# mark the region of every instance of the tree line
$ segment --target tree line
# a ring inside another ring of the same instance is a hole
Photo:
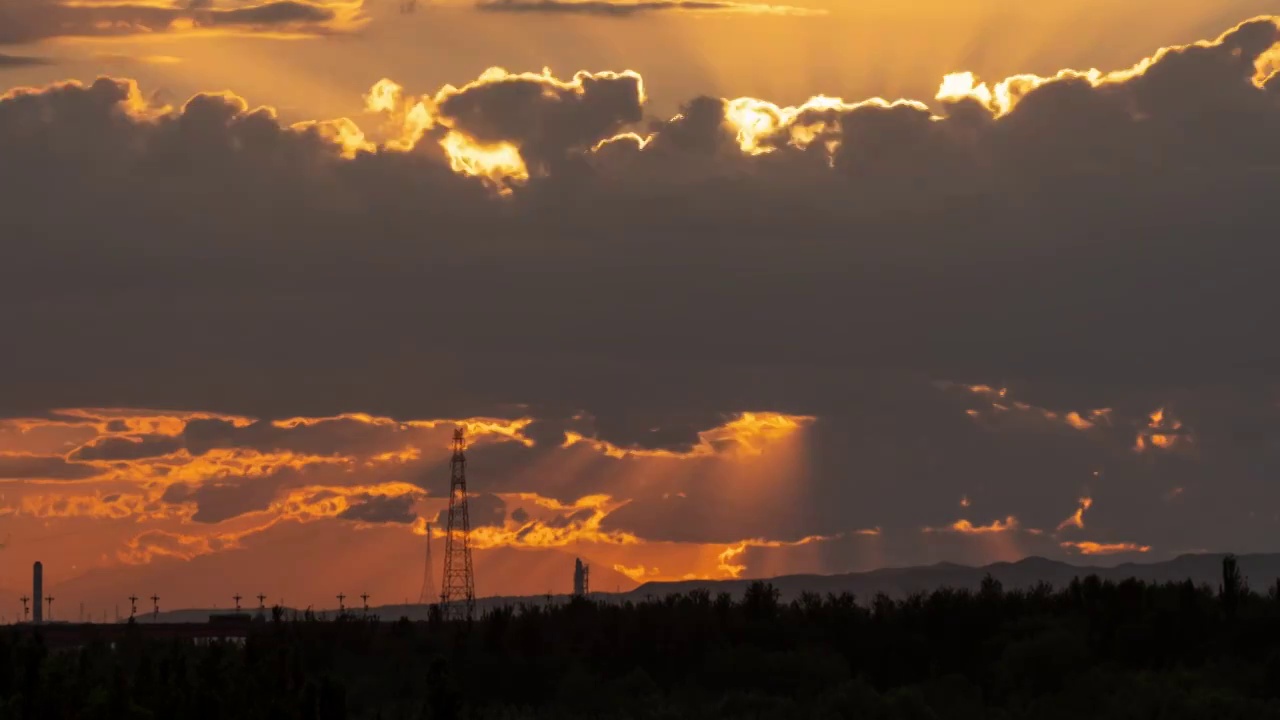
[[[426,622],[383,622],[349,614],[329,623],[276,611],[238,643],[149,639],[135,626],[113,645],[98,640],[68,650],[47,647],[37,627],[0,630],[0,720],[171,718],[411,719],[418,720],[561,718],[905,719],[1214,718],[1280,718],[1280,581],[1261,593],[1252,589],[1228,556],[1219,586],[1080,578],[1061,588],[1006,590],[989,576],[977,591],[942,589],[901,598],[805,594],[785,604],[770,583],[753,583],[740,598],[700,591],[623,604],[579,598],[565,604],[533,603],[490,610],[474,621],[445,621],[436,610]]]

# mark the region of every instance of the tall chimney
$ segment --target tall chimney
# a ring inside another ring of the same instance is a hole
[[[42,590],[43,572],[42,562],[36,561],[33,567],[33,596],[34,606],[33,619],[35,623],[41,623],[43,620],[43,594]]]

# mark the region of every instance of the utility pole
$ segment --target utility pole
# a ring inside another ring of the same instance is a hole
[[[235,609],[238,613],[241,609],[240,603],[242,599],[242,595],[241,597],[238,593],[231,598],[235,601]]]
[[[344,601],[346,597],[345,594],[339,593],[336,597],[339,602],[339,613],[340,615],[345,612]]]
[[[265,603],[266,595],[261,593],[257,597],[259,600],[259,611],[265,611]]]
[[[153,594],[150,599],[152,599],[153,603],[153,621],[158,621],[158,614],[159,610],[158,603],[159,598],[158,595]]]
[[[23,605],[23,620],[24,622],[28,621],[29,615],[29,607],[30,597],[24,595],[20,599]]]
[[[136,614],[136,602],[139,598],[134,595],[128,597],[131,603],[130,620],[134,618]]]
[[[367,614],[369,610],[368,603],[368,598],[371,596],[366,592],[360,596],[363,602],[363,611]]]
[[[53,619],[52,612],[52,604],[54,600],[54,596],[48,596],[45,598],[48,605],[48,613],[47,620],[51,623]]]
[[[469,539],[469,520],[465,454],[466,444],[464,430],[460,427],[454,431],[448,515],[446,537],[446,553],[441,598],[442,611],[445,616],[472,618],[474,610],[474,577]]]

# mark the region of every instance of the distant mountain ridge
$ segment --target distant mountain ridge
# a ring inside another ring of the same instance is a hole
[[[897,599],[918,592],[929,592],[942,587],[976,590],[988,573],[1007,589],[1027,589],[1042,581],[1058,588],[1064,587],[1075,578],[1096,575],[1105,580],[1118,581],[1131,578],[1152,582],[1180,582],[1190,579],[1197,585],[1206,584],[1216,587],[1220,583],[1224,553],[1218,554],[1187,554],[1165,561],[1149,563],[1126,563],[1114,566],[1075,565],[1041,557],[1030,557],[1014,562],[1002,562],[978,567],[944,563],[927,566],[879,569],[865,572],[834,575],[792,575],[765,579],[779,589],[783,601],[793,600],[806,591],[822,594],[850,592],[864,602],[880,592]],[[622,595],[631,599],[658,597],[697,589],[741,595],[754,579],[650,582]],[[1250,554],[1237,556],[1241,570],[1255,591],[1265,593],[1280,579],[1280,554]]]
[[[1008,590],[1029,588],[1042,581],[1060,589],[1076,578],[1097,575],[1105,580],[1119,581],[1134,578],[1150,582],[1181,582],[1187,579],[1216,588],[1221,579],[1223,554],[1187,554],[1165,561],[1149,563],[1126,563],[1114,566],[1077,565],[1038,557],[981,566],[968,566],[946,563],[833,575],[795,575],[756,579],[649,582],[632,591],[621,593],[591,593],[600,602],[636,601],[700,589],[740,596],[750,584],[762,579],[779,589],[783,602],[794,600],[807,591],[821,594],[851,592],[861,603],[868,603],[879,592],[895,598],[945,587],[976,590],[988,573]],[[1266,593],[1280,579],[1280,554],[1249,554],[1236,556],[1242,572],[1255,592]],[[566,594],[526,596],[501,596],[477,598],[476,605],[479,612],[498,607],[526,604],[563,603],[570,599]],[[227,609],[181,609],[153,614],[140,612],[138,622],[206,622],[210,614],[232,612]],[[370,613],[390,622],[403,617],[417,621],[428,619],[429,605],[393,604],[370,607]],[[322,618],[333,619],[336,608],[317,608],[313,611]],[[257,607],[246,607],[244,611],[257,616]],[[287,616],[303,609],[287,608]]]

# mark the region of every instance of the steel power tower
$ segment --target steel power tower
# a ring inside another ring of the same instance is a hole
[[[446,616],[472,618],[474,607],[474,578],[471,552],[469,544],[469,519],[466,481],[465,434],[461,427],[454,431],[448,516],[447,522],[445,560],[441,596],[442,611]]]
[[[434,582],[432,575],[433,571],[433,567],[431,547],[431,523],[426,523],[426,555],[423,582],[420,593],[419,604],[424,605],[431,603],[437,598]]]

